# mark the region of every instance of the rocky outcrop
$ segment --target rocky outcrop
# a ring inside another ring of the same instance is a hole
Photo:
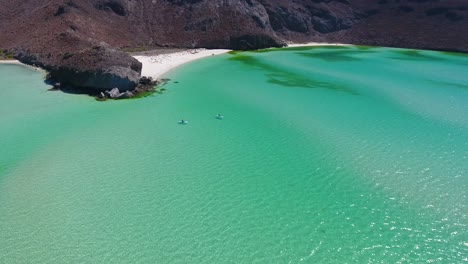
[[[120,99],[127,99],[137,97],[144,96],[144,94],[151,93],[156,91],[156,86],[158,85],[158,81],[154,80],[150,77],[143,76],[139,79],[138,83],[135,88],[131,91],[127,90],[123,91],[116,87],[112,88],[112,89],[101,92],[95,95],[97,100],[102,101],[109,99],[119,100]]]
[[[62,86],[72,86],[78,89],[81,89],[90,93],[96,93],[118,87],[122,91],[133,90],[139,82],[142,66],[140,62],[123,52],[103,46],[96,46],[89,48],[73,52],[67,52],[54,56],[43,56],[40,54],[33,54],[22,51],[17,53],[17,58],[21,61],[27,64],[36,65],[40,66],[49,72],[49,78],[62,84]]]
[[[113,89],[106,91],[103,93],[98,95],[98,98],[102,99],[106,98],[113,99],[125,99],[132,98],[134,95],[135,94],[130,91],[120,92],[121,91],[117,88],[113,88]]]
[[[282,43],[275,39],[270,36],[262,34],[256,35],[244,35],[237,37],[230,37],[230,48],[236,50],[249,50],[262,49],[272,47],[283,47],[287,44]]]

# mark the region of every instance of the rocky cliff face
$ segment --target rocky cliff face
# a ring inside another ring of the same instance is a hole
[[[329,41],[373,45],[468,51],[468,38],[466,31],[468,24],[468,3],[457,0],[224,0],[0,0],[0,49],[13,53],[18,59],[44,67],[57,77],[78,86],[95,88],[99,90],[111,88],[115,85],[126,90],[135,85],[135,80],[140,74],[141,66],[127,55],[113,49],[167,47],[252,49],[283,45],[287,41]]]

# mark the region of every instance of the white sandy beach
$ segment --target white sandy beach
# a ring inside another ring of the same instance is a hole
[[[222,54],[231,51],[226,49],[193,49],[173,53],[147,56],[133,56],[143,64],[142,72],[142,76],[148,76],[154,79],[158,79],[165,73],[176,67],[189,62],[195,60],[206,57]]]
[[[0,60],[0,64],[9,64],[22,65],[22,66],[30,68],[37,71],[45,72],[46,71],[41,68],[37,67],[36,67],[19,62],[21,61],[15,60]]]
[[[22,64],[22,63],[16,60],[0,60],[0,64]]]

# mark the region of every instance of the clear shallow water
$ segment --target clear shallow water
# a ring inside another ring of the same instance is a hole
[[[468,261],[467,207],[468,161],[468,57],[436,52],[375,48],[343,48],[329,47],[229,54],[196,61],[168,74],[172,80],[163,94],[138,100],[98,103],[89,98],[46,91],[41,74],[19,66],[0,65],[0,258],[5,263],[19,262],[226,263],[463,263]],[[184,126],[176,124],[182,118],[191,122]],[[218,113],[225,115],[224,121],[213,118]]]

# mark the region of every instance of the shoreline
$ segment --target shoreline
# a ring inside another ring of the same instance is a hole
[[[166,53],[151,55],[135,55],[131,57],[133,57],[142,63],[142,71],[140,75],[150,77],[154,79],[159,79],[165,74],[175,68],[182,65],[202,58],[224,54],[232,50],[227,49],[205,49],[202,48],[198,49],[187,49],[182,51],[178,51],[170,53]]]
[[[13,60],[15,59],[11,60],[0,60],[0,64],[19,64],[26,65],[22,63],[17,60]]]
[[[285,48],[294,47],[298,47],[315,46],[354,46],[353,44],[339,43],[331,43],[323,42],[325,43],[319,42],[309,42],[305,43],[287,43],[287,45]]]
[[[170,49],[152,50],[140,52],[130,52],[128,54],[142,63],[142,69],[141,76],[145,76],[153,78],[155,80],[161,79],[166,73],[180,66],[193,61],[211,56],[221,55],[233,51],[229,49],[212,49],[199,48],[195,49]],[[308,43],[286,43],[287,46],[283,47],[284,48],[302,47],[311,46],[354,46],[351,44],[337,43],[306,42]],[[20,65],[38,71],[46,72],[44,69],[25,64],[15,59],[9,60],[0,60],[0,64],[7,64]]]
[[[33,66],[31,65],[25,64],[17,60],[13,59],[11,60],[0,60],[0,64],[7,64],[20,65],[29,68],[33,70],[42,72],[46,73],[46,70],[42,69],[43,68]]]
[[[178,49],[168,50],[153,50],[141,52],[137,52],[137,54],[129,54],[142,63],[142,70],[141,75],[153,78],[154,79],[159,79],[174,68],[201,58],[223,54],[233,50],[227,49],[211,49],[199,48],[197,49],[186,49],[182,50]],[[352,44],[332,43],[309,42],[307,43],[288,43],[285,48],[309,46],[352,46]]]

